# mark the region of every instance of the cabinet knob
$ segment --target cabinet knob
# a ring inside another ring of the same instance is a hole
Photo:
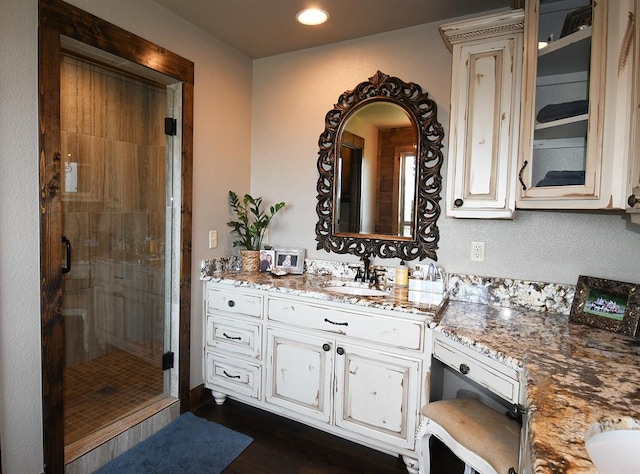
[[[343,348],[342,347],[338,347],[336,351],[338,355],[343,355],[345,352]]]
[[[324,343],[322,347],[322,348],[325,352],[330,350],[331,347],[330,344],[326,343]]]
[[[229,300],[227,304],[228,304],[229,307],[234,307],[235,305],[235,304],[234,300]]]
[[[627,202],[629,206],[629,207],[633,207],[637,204],[640,203],[640,199],[636,198],[635,194],[631,194],[628,198]]]
[[[458,208],[463,206],[464,202],[462,199],[459,198],[454,200],[454,207]]]
[[[463,363],[464,364],[460,364],[459,369],[461,373],[466,375],[470,371],[470,367],[467,365]]]

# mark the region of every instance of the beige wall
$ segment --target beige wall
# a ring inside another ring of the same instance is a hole
[[[42,471],[42,446],[39,282],[38,143],[37,110],[37,1],[3,0],[0,17],[0,268],[0,446],[2,453],[2,471],[9,474],[22,472],[37,473]]]
[[[420,84],[437,103],[439,120],[448,132],[451,56],[441,39],[436,24],[428,24],[367,38],[254,61],[253,98],[252,192],[270,202],[286,200],[286,210],[274,219],[270,233],[270,243],[306,248],[310,257],[356,262],[356,257],[337,255],[315,250],[316,194],[318,139],[324,128],[324,114],[332,108],[340,94],[372,76],[377,70]],[[437,260],[447,271],[574,284],[580,274],[640,283],[640,226],[632,226],[622,213],[604,213],[519,211],[513,221],[463,220],[441,217],[438,223],[441,235]],[[486,242],[486,262],[469,262],[471,240]],[[442,169],[446,180],[446,163]]]
[[[0,437],[3,474],[42,472],[42,434],[40,342],[38,182],[37,61],[37,0],[3,0],[0,21],[0,188],[2,195],[0,202]],[[228,219],[227,192],[230,188],[242,192],[249,191],[250,165],[251,61],[234,50],[174,16],[151,0],[108,0],[70,0],[72,4],[188,58],[195,63],[193,244],[192,279],[192,319],[191,386],[202,383],[202,357],[199,349],[202,335],[199,266],[201,259],[229,253],[230,243],[225,224]],[[219,229],[220,247],[215,250],[208,250],[207,233],[208,229]]]

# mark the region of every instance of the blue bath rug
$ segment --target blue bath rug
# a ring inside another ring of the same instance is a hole
[[[196,416],[188,411],[156,433],[96,471],[97,474],[143,474],[220,473],[253,441],[250,437]]]

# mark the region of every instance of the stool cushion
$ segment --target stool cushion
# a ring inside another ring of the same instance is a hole
[[[499,473],[507,473],[511,467],[518,469],[520,429],[520,424],[514,420],[488,407],[478,400],[461,398],[458,399],[435,401],[423,406],[422,413],[425,417],[441,426],[458,443],[484,459]]]

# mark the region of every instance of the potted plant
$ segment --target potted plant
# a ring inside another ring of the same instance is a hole
[[[233,247],[241,247],[240,251],[243,271],[251,272],[259,270],[259,252],[264,237],[264,233],[269,223],[275,214],[286,205],[283,201],[269,207],[269,213],[261,209],[262,203],[262,197],[255,198],[246,193],[241,201],[234,191],[229,191],[229,200],[231,208],[235,213],[237,220],[228,221],[227,225],[232,227],[232,231],[238,234],[239,238],[233,242]]]

